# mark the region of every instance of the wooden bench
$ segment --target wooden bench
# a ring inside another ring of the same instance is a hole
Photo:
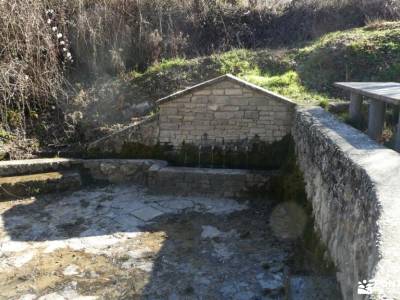
[[[385,118],[386,104],[391,104],[400,107],[400,83],[390,82],[336,82],[335,86],[351,92],[350,93],[350,109],[349,107],[350,120],[354,122],[359,122],[361,119],[361,109],[364,96],[369,99],[368,126],[368,135],[373,139],[378,140],[381,138],[384,125]],[[399,119],[395,141],[395,150],[400,152],[400,117]]]

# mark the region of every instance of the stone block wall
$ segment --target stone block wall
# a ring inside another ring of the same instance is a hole
[[[229,79],[194,89],[189,93],[185,93],[179,96],[159,104],[159,122],[160,128],[159,137],[160,143],[168,143],[176,147],[180,146],[182,142],[199,144],[206,139],[210,142],[219,144],[223,141],[229,142],[250,139],[257,135],[262,141],[271,142],[279,140],[290,132],[293,118],[294,105],[274,94],[267,94]]]
[[[400,157],[398,153],[379,145],[361,132],[339,121],[335,117],[319,108],[298,109],[292,130],[299,166],[304,175],[308,199],[312,204],[316,229],[320,232],[322,240],[327,247],[337,269],[337,277],[344,299],[400,299],[400,238]]]
[[[261,194],[265,195],[271,188],[272,179],[280,173],[273,171],[256,171],[228,169],[216,169],[196,168],[174,167],[155,165],[149,169],[148,182],[148,187],[150,191],[157,193],[184,196],[201,196],[224,197],[245,197],[250,195]]]
[[[34,181],[35,187],[38,183],[45,187],[39,190],[45,192],[57,191],[61,184],[66,185],[71,189],[81,188],[80,179],[84,185],[93,182],[120,184],[138,184],[147,187],[151,192],[185,196],[239,197],[253,195],[268,192],[271,187],[272,179],[280,173],[276,171],[259,171],[228,169],[214,169],[169,167],[167,161],[156,160],[112,159],[38,159],[34,160],[13,161],[0,163],[0,170],[8,170],[7,175],[12,176],[23,176],[21,177],[10,177],[0,176],[0,187],[8,187],[16,178],[25,180]],[[63,182],[59,181],[63,174],[65,178]],[[50,184],[52,179],[56,184]],[[54,170],[56,173],[47,173]],[[31,179],[29,174],[34,174]],[[58,171],[64,173],[59,175]],[[2,195],[0,190],[0,200]]]

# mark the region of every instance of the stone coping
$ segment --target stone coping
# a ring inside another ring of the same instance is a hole
[[[156,101],[156,104],[159,105],[177,98],[182,96],[186,94],[197,90],[220,82],[228,79],[242,86],[246,87],[250,89],[258,92],[279,101],[296,106],[297,104],[288,98],[275,93],[243,80],[233,75],[229,74],[224,75],[220,76],[193,86],[177,92]]]
[[[63,158],[45,158],[41,159],[16,160],[8,161],[0,161],[0,175],[1,177],[33,174],[41,172],[45,173],[49,171],[54,171],[65,168],[82,167],[86,167],[96,165],[107,165],[124,166],[133,165],[143,165],[148,167],[148,171],[161,171],[173,173],[188,174],[232,175],[259,174],[277,175],[280,171],[276,170],[260,170],[238,169],[212,168],[183,167],[169,166],[167,161],[151,159],[85,159]]]
[[[260,170],[238,169],[211,168],[184,167],[176,167],[166,166],[158,170],[172,173],[189,174],[199,174],[222,175],[229,175],[231,176],[236,175],[240,175],[240,176],[248,174],[264,174],[275,175],[279,174],[279,170],[264,170],[266,171]]]
[[[344,297],[348,299],[400,299],[400,191],[400,155],[394,151],[380,145],[361,132],[341,122],[332,115],[319,108],[298,108],[294,130],[294,136],[301,167],[305,175],[309,198],[313,203],[314,213],[320,230],[328,232],[324,239],[333,258],[338,264],[339,271],[354,270],[357,277],[350,279],[339,279],[346,294],[346,284],[351,285],[357,289],[357,283],[365,284],[373,296],[358,295],[354,298]],[[315,173],[307,175],[308,169],[313,169],[322,174],[322,178],[314,181]],[[326,221],[326,214],[333,213],[338,213],[330,225]],[[345,216],[346,235],[340,229],[342,225],[339,216]],[[346,187],[350,183],[343,182],[343,176],[358,186]],[[316,208],[321,199],[330,203]],[[326,205],[331,212],[321,210]],[[350,274],[341,274],[344,278]],[[361,231],[363,236],[357,236]]]
[[[157,113],[153,115],[149,115],[145,117],[139,121],[132,124],[105,136],[90,143],[89,144],[87,148],[88,150],[93,149],[97,147],[102,145],[103,142],[123,134],[128,133],[128,135],[131,131],[135,131],[140,130],[141,126],[142,126],[149,123],[157,121],[159,117],[158,113]]]

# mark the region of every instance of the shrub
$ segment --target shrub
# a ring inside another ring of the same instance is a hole
[[[48,105],[59,93],[62,89],[63,76],[59,50],[56,43],[57,39],[46,21],[46,6],[43,1],[15,0],[13,1],[0,1],[0,122],[8,129],[13,125],[18,126],[25,123],[24,114],[15,117],[16,113],[23,112]]]

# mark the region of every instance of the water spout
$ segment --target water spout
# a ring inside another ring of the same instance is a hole
[[[246,167],[248,170],[249,166],[249,147],[247,144],[245,147],[246,163]]]
[[[201,167],[201,153],[202,147],[203,146],[199,145],[198,150],[198,166]]]
[[[214,168],[214,145],[212,145],[211,148],[211,168]]]
[[[225,168],[225,162],[226,154],[225,149],[226,151],[225,145],[222,145],[222,167]]]

